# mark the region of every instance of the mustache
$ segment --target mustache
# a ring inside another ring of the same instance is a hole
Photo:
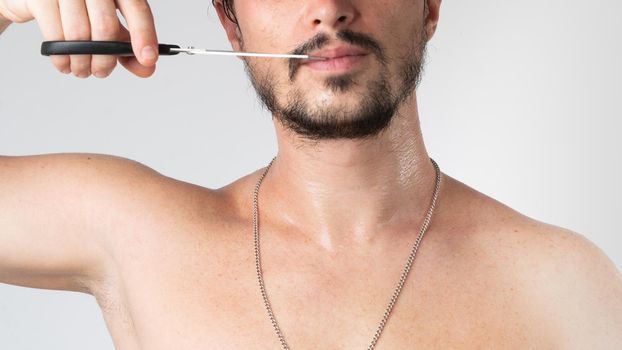
[[[351,45],[358,46],[376,55],[381,64],[387,66],[386,57],[384,47],[376,40],[367,34],[359,33],[347,29],[336,32],[337,38]],[[321,32],[316,35],[290,52],[291,54],[306,55],[315,50],[320,49],[325,46],[330,42],[330,37],[325,33]],[[302,64],[302,60],[298,59],[289,59],[289,78],[292,82],[296,73]]]

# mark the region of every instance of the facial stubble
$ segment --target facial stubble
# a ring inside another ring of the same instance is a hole
[[[378,44],[373,44],[370,37],[348,31],[338,33],[338,37],[347,43],[375,49],[372,52],[377,58],[381,68],[377,78],[369,80],[365,89],[356,95],[358,102],[351,109],[341,106],[325,107],[308,103],[302,91],[296,87],[292,88],[285,97],[285,105],[280,104],[276,95],[276,79],[270,74],[259,76],[248,59],[244,60],[245,70],[261,102],[284,127],[294,132],[302,138],[312,141],[339,139],[365,139],[377,136],[390,125],[402,103],[409,98],[419,85],[425,61],[427,37],[424,29],[417,35],[418,41],[399,64],[398,75],[401,83],[394,93],[390,89],[388,63],[383,48]],[[324,78],[323,86],[333,94],[348,93],[359,84],[355,74],[345,73]],[[301,51],[309,52],[308,47],[320,48],[328,41],[316,38],[315,45],[304,45]],[[290,63],[289,84],[294,85],[295,71]]]

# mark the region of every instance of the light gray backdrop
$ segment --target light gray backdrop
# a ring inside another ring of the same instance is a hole
[[[532,217],[582,233],[604,250],[620,269],[622,262],[621,234],[622,156],[620,94],[622,90],[622,3],[618,0],[481,1],[444,1],[438,31],[429,46],[429,60],[419,96],[423,132],[431,155],[446,173]],[[42,38],[36,24],[11,25],[0,38],[0,155],[22,155],[61,152],[90,152],[112,154],[138,160],[167,175],[212,188],[220,187],[247,173],[266,165],[276,152],[276,140],[268,112],[262,111],[238,58],[181,55],[161,58],[155,76],[142,81],[120,67],[107,79],[80,79],[59,74],[46,57],[38,55]],[[112,349],[112,343],[94,298],[78,293],[41,290],[0,285],[0,349]],[[152,2],[160,42],[216,49],[231,49],[209,0],[177,2],[169,1]]]

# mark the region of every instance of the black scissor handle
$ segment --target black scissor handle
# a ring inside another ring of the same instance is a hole
[[[79,55],[83,54],[94,55],[107,55],[130,56],[134,56],[130,42],[112,41],[96,41],[72,40],[70,41],[43,41],[41,47],[41,54],[46,56],[53,55]],[[169,51],[173,48],[181,48],[177,45],[159,44],[159,55],[175,55],[180,52]]]

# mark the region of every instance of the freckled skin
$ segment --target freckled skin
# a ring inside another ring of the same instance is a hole
[[[438,205],[431,225],[422,242],[411,271],[376,349],[443,348],[580,349],[592,344],[605,348],[619,343],[617,324],[619,305],[602,305],[598,301],[621,291],[587,241],[576,233],[532,220],[444,174]],[[94,290],[117,349],[166,349],[174,346],[189,348],[260,349],[280,347],[262,302],[253,265],[251,193],[263,168],[219,189],[209,190],[170,179],[160,179],[159,195],[148,194],[135,203],[149,203],[152,217],[124,216],[124,227],[111,236],[117,270]],[[273,310],[291,348],[303,349],[328,348],[356,349],[366,347],[394,289],[418,231],[422,212],[410,222],[401,219],[380,227],[372,234],[356,226],[338,236],[330,227],[298,225],[298,213],[286,208],[296,202],[276,202],[283,192],[266,190],[260,200],[260,227],[263,275]],[[595,282],[590,275],[611,283],[608,288],[594,293]],[[595,315],[584,310],[597,310]]]

